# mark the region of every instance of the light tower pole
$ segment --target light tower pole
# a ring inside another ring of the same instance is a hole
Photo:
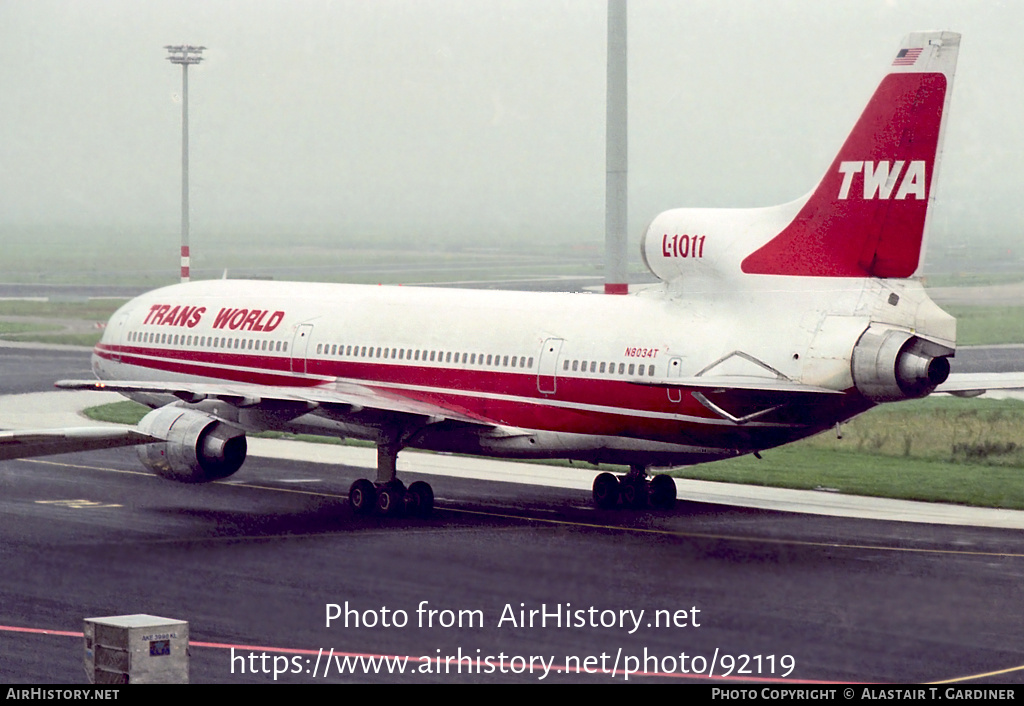
[[[627,185],[628,163],[627,96],[627,0],[607,0],[608,19],[607,32],[606,191],[605,294],[628,294],[627,219],[628,190]]]
[[[167,45],[163,47],[169,52],[168,60],[172,63],[182,65],[182,204],[181,227],[181,282],[188,282],[190,278],[189,224],[188,137],[188,69],[189,64],[199,64],[203,58],[200,54],[207,48],[202,46],[182,45]]]

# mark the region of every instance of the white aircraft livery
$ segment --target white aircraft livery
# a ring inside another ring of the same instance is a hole
[[[782,206],[754,209],[678,209],[657,215],[641,241],[643,260],[662,283],[627,296],[217,280],[177,284],[142,295],[115,312],[91,358],[97,381],[60,381],[59,388],[115,390],[154,408],[135,429],[8,432],[0,440],[0,458],[137,443],[143,465],[161,477],[187,483],[212,482],[237,472],[246,456],[245,432],[279,429],[370,439],[379,449],[376,477],[355,481],[348,497],[355,512],[428,514],[433,506],[433,490],[421,480],[406,487],[396,476],[396,455],[408,447],[509,458],[565,458],[628,465],[629,474],[598,474],[593,489],[596,505],[668,508],[676,501],[675,484],[665,474],[649,478],[651,468],[699,463],[758,452],[821,432],[878,404],[926,396],[936,390],[964,393],[1014,384],[950,376],[949,360],[955,353],[955,320],[933,303],[914,276],[921,262],[928,208],[932,202],[960,37],[951,31],[909,34],[821,182],[805,197]]]

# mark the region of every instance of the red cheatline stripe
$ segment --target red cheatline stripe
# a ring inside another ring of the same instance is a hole
[[[95,350],[96,355],[108,359],[120,358],[121,363],[168,372],[190,374],[214,378],[301,388],[333,382],[338,379],[357,380],[366,385],[418,385],[463,394],[495,392],[530,400],[544,402],[552,398],[537,391],[537,371],[521,368],[458,368],[397,361],[340,360],[327,358],[311,358],[305,363],[309,377],[292,371],[293,359],[289,355],[244,349],[165,349],[152,346],[111,345],[100,343]],[[625,410],[639,410],[692,415],[712,419],[718,419],[686,395],[680,403],[670,402],[663,389],[632,384],[631,378],[618,377],[613,373],[593,378],[570,375],[558,376],[559,401],[610,406]]]
[[[721,422],[702,408],[693,409],[697,404],[683,395],[683,405],[670,405],[666,396],[661,405],[643,402],[652,392],[624,381],[561,379],[560,384],[567,387],[574,386],[583,397],[572,396],[552,405],[546,404],[547,400],[510,387],[507,380],[515,374],[484,371],[447,371],[468,374],[445,391],[448,395],[456,395],[464,406],[457,409],[463,413],[494,422],[494,413],[498,412],[500,423],[532,428],[538,409],[544,409],[549,431],[581,431],[592,434],[619,432],[633,424],[643,425],[632,430],[639,437],[678,441],[681,420],[674,418],[649,419],[647,414],[692,416],[694,424],[717,426]],[[313,387],[328,381],[321,379],[291,377],[287,370],[274,375],[259,369],[259,362],[264,356],[239,355],[225,357],[235,358],[238,365],[252,364],[253,368],[241,370],[219,368],[219,361],[208,364],[173,360],[150,361],[122,353],[121,362],[165,371],[222,379],[291,387],[300,393],[302,387]],[[388,390],[389,384],[440,384],[437,380],[419,379],[420,374],[441,374],[446,370],[437,368],[405,368],[402,380],[374,380],[370,370],[364,376],[355,370],[347,371],[352,378],[364,377],[362,384],[369,388]],[[474,393],[481,376],[505,379],[506,384],[494,388],[519,399],[491,400],[484,396],[477,398]],[[436,398],[439,391],[395,390],[405,397],[443,406],[452,400]],[[618,394],[609,394],[593,399],[587,390],[604,386],[617,389]],[[607,405],[609,400],[614,400],[613,406],[602,410],[587,409],[587,405]],[[165,354],[186,357],[189,351],[171,351]],[[535,375],[530,373],[527,388],[534,385]],[[707,433],[728,433],[727,424],[722,429]],[[288,358],[270,358],[288,364]],[[111,356],[104,351],[97,351],[104,358]],[[595,426],[599,419],[608,427]],[[366,364],[366,368],[389,367]],[[636,389],[627,393],[627,385]],[[146,349],[157,355],[156,349]]]
[[[620,283],[605,283],[604,290],[605,294],[623,295],[628,294],[628,284]]]
[[[482,421],[536,429],[537,415],[543,411],[546,430],[577,433],[626,435],[675,443],[685,442],[680,433],[700,431],[705,446],[722,442],[733,430],[687,395],[682,395],[679,403],[671,403],[663,390],[611,379],[559,378],[559,384],[564,396],[557,400],[537,394],[534,372],[467,370],[341,361],[310,360],[311,372],[329,375],[323,378],[295,377],[289,370],[291,358],[250,352],[211,352],[99,344],[95,353],[105,358],[120,355],[121,363],[183,374],[288,387],[300,392],[302,387],[314,387],[338,378],[363,381],[356,383],[384,394],[392,393],[449,409]],[[431,390],[390,389],[391,385],[427,385]],[[136,357],[135,352],[163,359],[154,361]],[[490,399],[489,392],[497,392],[503,399]]]
[[[70,637],[82,637],[84,633],[78,632],[62,631],[10,626],[0,625],[0,631],[37,634],[65,636]]]

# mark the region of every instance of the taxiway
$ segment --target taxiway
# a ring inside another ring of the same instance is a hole
[[[133,450],[121,449],[0,463],[0,679],[6,682],[82,683],[81,620],[88,617],[142,612],[189,620],[193,642],[191,675],[193,682],[272,683],[274,658],[283,657],[276,682],[474,682],[541,681],[513,657],[542,657],[561,669],[605,656],[612,673],[550,670],[543,681],[624,682],[628,659],[657,658],[631,679],[702,680],[714,658],[717,677],[725,677],[722,657],[734,658],[728,679],[781,679],[782,657],[791,656],[796,667],[786,680],[900,682],[944,680],[1021,681],[1024,641],[1014,620],[1024,566],[1024,537],[1019,530],[821,515],[685,500],[671,513],[594,511],[585,478],[579,490],[548,483],[457,477],[462,459],[433,455],[434,470],[454,477],[435,480],[437,513],[428,521],[352,517],[346,506],[347,485],[366,471],[358,459],[296,460],[259,452],[229,481],[196,487],[168,483],[141,471]],[[3,348],[0,365],[19,374],[0,383],[6,393],[45,389],[35,382],[80,373],[88,364],[87,350]],[[507,609],[553,611],[644,612],[640,626],[502,623]],[[344,674],[313,667],[332,648],[337,656],[410,658],[401,677],[381,663]],[[331,603],[357,610],[363,618],[404,610],[409,620],[404,627],[325,625]],[[479,624],[419,626],[419,607],[481,616]],[[658,625],[654,617],[697,608],[699,626]],[[505,668],[486,672],[485,658],[501,654]],[[461,655],[482,661],[470,666],[442,659]],[[680,670],[685,652],[691,673]],[[749,671],[737,674],[742,655]]]

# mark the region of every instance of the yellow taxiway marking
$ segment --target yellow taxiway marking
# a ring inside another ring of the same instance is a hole
[[[861,549],[896,552],[1018,558],[1024,558],[1024,554],[940,549],[904,548],[875,545],[853,544],[750,537],[709,533],[696,533],[581,522],[546,518],[526,517],[512,514],[449,508],[445,508],[446,512],[565,526],[687,538],[709,539],[785,545],[849,549]],[[346,495],[316,491],[282,488],[245,483],[221,481],[217,484],[254,489],[340,499],[345,499]],[[146,472],[65,463],[35,459],[20,459],[28,462],[98,471],[156,477]],[[929,682],[931,684],[952,684],[1001,675],[1024,670],[1023,666]],[[199,538],[184,541],[237,541],[244,538],[235,536]],[[295,534],[257,536],[252,538],[263,540],[276,538],[285,539],[298,539]],[[89,502],[85,501],[36,501],[41,502]],[[183,541],[180,537],[169,541]]]
[[[528,516],[497,512],[445,507],[446,512],[561,526],[618,531],[636,534],[644,534],[691,539],[698,539],[823,548],[869,550],[902,553],[1017,558],[1024,558],[1024,553],[975,551],[969,550],[900,547],[872,544],[860,544],[836,542],[823,542],[778,538],[695,532],[684,532],[666,529],[633,527],[621,525],[581,522],[569,520]],[[227,486],[340,499],[345,499],[347,495],[317,491],[274,487],[234,481],[216,481],[215,484]],[[20,459],[26,462],[150,477],[157,477],[147,472],[118,469],[35,459]]]
[[[1024,664],[1018,667],[1011,667],[1008,669],[1002,669],[992,672],[986,672],[983,674],[971,674],[967,676],[955,676],[950,679],[944,679],[941,681],[927,681],[924,683],[958,683],[964,681],[970,681],[974,679],[983,679],[988,676],[997,676],[1000,674],[1007,674],[1018,671],[1024,670]]]

